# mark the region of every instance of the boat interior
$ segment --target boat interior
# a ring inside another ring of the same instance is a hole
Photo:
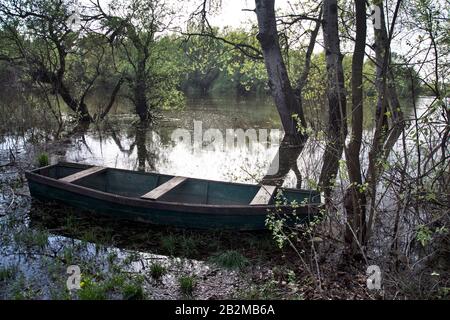
[[[270,205],[274,203],[278,188],[267,185],[254,185],[206,180],[167,175],[155,173],[92,166],[70,163],[61,163],[35,170],[34,173],[69,183],[104,192],[123,196],[144,199],[150,201],[159,201],[208,205]],[[294,200],[298,203],[320,203],[320,194],[312,190],[289,189],[281,188],[282,200],[290,203]]]

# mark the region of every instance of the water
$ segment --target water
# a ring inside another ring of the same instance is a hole
[[[183,110],[164,112],[163,116],[155,125],[145,128],[132,123],[132,118],[122,115],[115,114],[110,117],[111,124],[107,126],[105,131],[101,133],[91,128],[71,146],[59,160],[90,163],[126,169],[153,171],[161,173],[208,179],[231,181],[250,181],[254,180],[251,174],[257,172],[257,178],[260,178],[268,164],[275,154],[278,147],[278,142],[270,144],[269,140],[243,145],[228,147],[224,145],[226,130],[240,129],[244,131],[250,128],[276,133],[280,126],[276,110],[268,100],[255,100],[249,104],[244,100],[237,100],[212,99],[208,100],[190,100]],[[216,141],[199,141],[200,145],[194,145],[194,135],[202,135],[213,129],[219,137]],[[190,136],[191,141],[175,140],[170,137],[178,129],[184,129]],[[193,131],[196,122],[196,132]],[[224,142],[220,143],[221,137]]]
[[[285,167],[284,187],[293,187],[297,186],[297,175],[301,174],[304,187],[314,188],[318,177],[324,145],[322,141],[309,140],[300,156],[294,152],[281,152],[281,159],[275,158],[279,149],[279,140],[282,135],[280,119],[271,98],[248,98],[211,97],[207,98],[189,98],[184,109],[163,111],[154,124],[147,127],[139,125],[130,105],[124,102],[118,103],[104,123],[77,127],[63,137],[52,137],[48,126],[44,127],[37,121],[34,127],[31,119],[21,133],[5,135],[0,138],[1,160],[6,163],[9,149],[33,155],[46,151],[50,156],[51,162],[63,161],[78,162],[126,169],[150,171],[167,174],[227,181],[257,183],[268,173],[275,173],[279,164]],[[309,119],[314,123],[324,123],[323,112],[313,117],[314,111],[308,106]],[[423,98],[417,102],[419,115],[426,109],[431,100]],[[367,123],[364,135],[369,143],[371,129]],[[186,134],[188,139],[178,139],[177,132]],[[13,132],[22,126],[11,126],[6,131]],[[406,117],[412,114],[413,110],[406,110]],[[230,136],[233,140],[231,145],[227,140]],[[371,110],[365,110],[367,116]],[[367,152],[363,145],[363,154]],[[368,158],[364,155],[363,162]]]
[[[278,114],[270,97],[258,99],[218,98],[188,99],[185,107],[180,110],[164,111],[152,125],[145,127],[137,123],[136,117],[130,112],[133,108],[121,104],[110,114],[107,121],[99,125],[80,126],[60,142],[57,148],[40,143],[38,148],[50,154],[51,162],[66,161],[86,163],[126,169],[151,171],[168,174],[216,180],[258,183],[268,171],[271,163],[279,148],[279,141],[282,136],[281,126]],[[30,129],[21,138],[6,136],[1,146],[4,150],[13,146],[16,149],[37,148],[26,141],[32,142],[31,131],[35,137],[46,134],[33,132],[37,129]],[[174,139],[177,130],[189,135],[190,140]],[[295,186],[295,179],[287,179],[286,186]],[[36,154],[41,151],[33,150]]]

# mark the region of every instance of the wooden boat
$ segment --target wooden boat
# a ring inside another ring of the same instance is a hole
[[[116,218],[146,222],[159,225],[165,225],[186,228],[242,230],[261,230],[266,228],[265,222],[268,211],[273,210],[282,213],[291,214],[295,208],[295,216],[305,221],[316,214],[318,204],[320,204],[320,195],[317,191],[281,188],[281,193],[286,204],[274,204],[279,201],[277,187],[266,185],[254,185],[206,180],[152,173],[111,168],[64,162],[25,172],[32,197],[46,201],[57,201],[93,213],[106,214]],[[291,204],[294,200],[301,205],[297,208]]]

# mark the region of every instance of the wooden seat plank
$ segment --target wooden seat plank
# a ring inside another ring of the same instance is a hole
[[[59,179],[59,181],[62,181],[71,183],[85,177],[100,173],[106,170],[108,168],[99,166],[95,166],[84,170],[65,177]]]
[[[268,205],[271,199],[275,192],[276,188],[276,186],[268,185],[262,185],[257,193],[251,202],[250,205]]]
[[[156,200],[185,181],[188,178],[179,176],[176,176],[147,193],[141,196],[140,198],[145,199]]]

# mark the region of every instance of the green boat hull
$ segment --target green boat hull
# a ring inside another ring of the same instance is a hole
[[[288,213],[294,209],[287,207],[277,207],[273,204],[265,206],[253,206],[237,204],[226,204],[227,199],[242,197],[241,201],[245,201],[253,195],[254,191],[259,186],[226,183],[195,179],[195,184],[189,185],[185,192],[181,188],[172,196],[162,201],[143,200],[129,195],[140,192],[149,186],[142,187],[138,184],[131,186],[126,190],[114,191],[120,184],[124,185],[126,181],[125,176],[135,175],[131,180],[138,181],[142,177],[142,181],[149,181],[157,174],[143,173],[115,169],[103,177],[92,178],[78,183],[63,183],[58,180],[62,177],[90,166],[75,164],[59,164],[59,172],[64,165],[75,170],[63,169],[67,171],[62,175],[49,171],[50,167],[27,172],[27,177],[31,196],[42,201],[55,201],[72,207],[94,216],[98,214],[107,215],[114,218],[182,228],[234,230],[262,230],[266,228],[266,219],[268,211],[277,210]],[[316,192],[310,192],[308,196],[313,196],[316,202],[310,205],[296,209],[297,219],[306,221],[316,214],[320,198]],[[198,204],[200,191],[196,191],[202,183],[206,183],[207,188],[211,190],[211,195]],[[173,199],[180,199],[186,202],[186,198],[192,199],[192,203],[167,201]],[[171,176],[160,175],[157,180],[165,181],[169,180]],[[110,183],[115,179],[115,175],[120,175],[122,183]],[[232,198],[236,190],[240,191],[240,195]],[[252,189],[247,196],[243,190]],[[220,191],[221,187],[226,191]]]

